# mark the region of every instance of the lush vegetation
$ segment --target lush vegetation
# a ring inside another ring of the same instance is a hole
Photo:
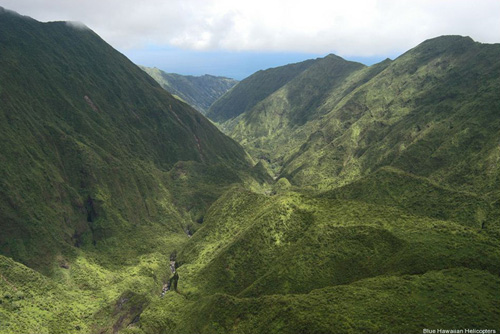
[[[207,116],[214,121],[221,122],[231,119],[249,110],[261,101],[293,79],[309,67],[316,62],[313,60],[308,60],[303,62],[259,71],[237,84],[234,88],[224,95],[213,104],[207,113]]]
[[[500,289],[498,235],[488,230],[453,221],[414,215],[401,208],[367,203],[363,201],[316,198],[292,192],[285,192],[271,196],[260,195],[240,189],[232,189],[210,208],[203,226],[190,240],[178,257],[181,265],[178,269],[180,278],[178,294],[170,294],[164,299],[154,300],[141,316],[141,330],[147,333],[177,332],[236,333],[416,333],[425,328],[498,328]],[[377,183],[373,189],[386,189],[384,183]]]
[[[243,145],[253,157],[267,160],[274,171],[296,185],[326,189],[343,185],[369,174],[383,166],[393,166],[406,172],[429,178],[437,183],[467,191],[492,194],[495,199],[500,185],[498,158],[500,153],[498,146],[500,122],[498,115],[500,99],[496,92],[500,89],[500,46],[475,43],[469,38],[457,36],[444,36],[425,42],[393,61],[388,60],[370,67],[366,67],[331,56],[318,60],[306,70],[278,90],[259,101],[249,110],[239,109],[242,113],[227,120],[213,119],[220,122],[220,127]]]
[[[168,278],[167,264],[170,254],[181,245],[202,221],[203,213],[215,199],[234,183],[257,187],[268,179],[262,168],[252,168],[251,159],[238,144],[224,135],[198,112],[171,96],[145,73],[88,29],[61,22],[42,23],[1,9],[0,14],[0,197],[0,253],[17,262],[2,266],[1,292],[9,296],[20,290],[27,297],[17,300],[7,297],[0,307],[6,307],[8,321],[2,321],[3,330],[14,333],[43,332],[59,326],[62,332],[70,332],[65,319],[56,315],[67,307],[89,308],[84,312],[98,318],[95,331],[115,323],[123,316],[113,308],[122,294],[130,291],[140,302],[142,309],[151,296],[161,291],[162,280]],[[80,328],[89,328],[94,321],[88,318],[75,323]],[[43,286],[39,286],[40,275],[31,270],[45,274]],[[26,279],[21,279],[24,274],[15,274],[16,269],[26,272]],[[55,294],[54,302],[41,300]],[[19,307],[8,306],[14,300]]]
[[[156,68],[151,68],[142,66],[140,67],[161,85],[161,86],[173,95],[192,106],[203,114],[207,112],[211,105],[235,85],[239,82],[236,80],[224,77],[218,77],[210,75],[197,76],[183,75],[172,73],[167,73]]]
[[[333,56],[261,71],[240,82],[213,105],[208,115],[249,150],[253,158],[199,113],[164,90],[154,80],[88,29],[61,22],[43,23],[0,9],[0,300],[0,333],[422,333],[423,328],[500,329],[500,167],[499,124],[500,52],[499,45],[482,45],[462,37],[443,37],[427,41],[398,58],[368,67]]]

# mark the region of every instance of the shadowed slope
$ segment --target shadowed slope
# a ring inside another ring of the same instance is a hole
[[[204,114],[208,111],[209,107],[220,97],[239,82],[233,79],[222,77],[218,77],[210,75],[197,76],[181,75],[173,73],[166,73],[156,68],[151,68],[139,66],[154,79],[166,90],[192,106],[199,111]]]
[[[168,233],[183,233],[183,227],[192,220],[187,213],[199,199],[186,192],[171,193],[170,189],[183,180],[169,170],[179,161],[191,161],[199,167],[190,171],[202,175],[205,169],[215,168],[233,177],[207,180],[213,188],[211,202],[224,185],[242,181],[238,173],[249,169],[249,161],[240,146],[225,136],[197,112],[168,94],[151,78],[87,28],[79,28],[63,22],[42,23],[1,9],[0,14],[0,138],[0,184],[0,224],[2,231],[0,238],[0,251],[35,268],[50,271],[51,256],[61,252],[70,255],[74,246],[78,247],[122,249],[131,254],[144,251],[155,243],[156,237],[141,239],[146,235],[156,235],[160,229]],[[196,215],[209,205],[209,201],[198,207]]]

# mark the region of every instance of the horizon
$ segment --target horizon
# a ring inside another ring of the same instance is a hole
[[[182,50],[176,50],[176,55],[170,58],[158,59],[154,52],[148,53],[138,52],[134,52],[126,54],[122,50],[118,50],[137,65],[158,69],[166,73],[171,73],[186,76],[193,76],[197,77],[208,75],[233,79],[240,81],[252,75],[257,72],[301,62],[313,59],[324,58],[330,54],[274,53],[257,54],[257,56],[252,52],[186,52]],[[368,66],[374,65],[388,58],[392,60],[396,59],[401,54],[397,54],[392,57],[360,57],[342,58],[348,61],[358,62]],[[203,58],[208,57],[212,59],[207,62],[203,62]],[[177,57],[179,53],[185,55],[185,57]],[[218,73],[210,72],[213,67]],[[223,65],[229,64],[233,65],[229,67]],[[193,68],[192,64],[199,64]]]

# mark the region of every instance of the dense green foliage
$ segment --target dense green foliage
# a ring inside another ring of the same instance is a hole
[[[493,199],[500,186],[500,168],[498,163],[500,134],[500,119],[497,114],[500,109],[500,98],[496,92],[500,89],[500,45],[482,45],[467,38],[450,36],[427,41],[401,56],[375,77],[355,90],[334,106],[325,118],[316,125],[315,131],[284,165],[283,175],[299,184],[317,185],[324,188],[344,184],[384,166],[391,165],[409,173],[429,178],[437,183],[457,189],[484,194],[491,193]]]
[[[463,37],[443,37],[425,42],[396,59],[368,67],[333,56],[261,71],[239,83],[213,106],[209,115],[241,142],[259,162],[255,166],[240,145],[227,137],[199,113],[166,92],[156,82],[88,29],[62,22],[42,23],[0,9],[0,333],[422,333],[422,329],[500,329],[500,200],[499,45],[481,45]],[[277,175],[273,185],[268,170]]]
[[[173,73],[167,73],[156,68],[152,68],[141,66],[140,67],[161,85],[167,91],[189,104],[203,114],[205,114],[213,103],[239,82],[230,78],[207,75],[199,76],[181,75]]]
[[[146,333],[178,332],[235,333],[419,333],[424,328],[489,328],[498,330],[500,288],[498,235],[489,230],[450,220],[443,220],[409,213],[418,207],[409,204],[398,207],[369,204],[365,201],[316,198],[291,192],[270,196],[260,195],[236,188],[222,196],[211,208],[203,225],[178,256],[181,265],[178,269],[180,277],[179,294],[169,294],[165,299],[154,300],[141,316],[141,328]],[[366,190],[393,191],[397,185],[387,185],[379,178]]]
[[[438,183],[466,191],[497,194],[500,188],[499,165],[500,118],[498,117],[500,80],[500,46],[475,43],[470,38],[455,36],[443,36],[423,43],[393,61],[388,60],[366,68],[330,55],[320,60],[275,92],[255,103],[254,107],[228,120],[213,119],[221,122],[221,128],[241,143],[254,157],[267,160],[276,173],[287,178],[292,184],[326,189],[351,182],[384,166],[390,165],[409,173],[429,178]]]
[[[207,113],[207,116],[214,121],[221,122],[231,119],[249,110],[262,100],[273,93],[315,63],[314,59],[298,63],[259,71],[238,83],[234,88],[224,95],[212,105],[210,109]]]
[[[69,295],[84,294],[86,290],[101,291],[91,302],[85,299],[73,301],[81,307],[89,303],[88,313],[98,313],[104,327],[123,316],[111,309],[120,295],[130,290],[142,304],[161,289],[161,277],[168,276],[166,263],[171,252],[188,239],[187,230],[195,230],[203,213],[218,196],[234,183],[255,186],[267,180],[261,168],[252,168],[251,161],[240,145],[227,137],[195,110],[167,93],[154,80],[88,29],[63,22],[43,23],[0,9],[0,253],[48,276],[55,281],[62,280]],[[47,332],[49,318],[54,317],[54,328],[66,321],[49,312],[34,313],[30,324],[39,324],[43,329],[32,329],[24,320],[31,312],[25,303],[39,309],[38,300],[45,294],[58,294],[56,286],[48,283],[33,299],[22,299],[7,323],[12,332]],[[20,264],[5,266],[0,272],[16,290],[29,283],[8,277]],[[154,258],[159,264],[149,269],[141,264],[141,256]],[[62,311],[68,298],[62,296],[59,304]],[[38,283],[32,282],[35,291]]]
[[[189,278],[184,282],[187,299],[201,295],[207,306],[206,311],[188,331],[212,332],[411,333],[427,328],[489,328],[498,330],[498,248],[500,221],[499,201],[500,191],[500,98],[500,46],[479,44],[466,37],[444,36],[425,42],[398,58],[367,67],[331,56],[321,59],[247,109],[234,107],[231,117],[218,120],[220,127],[243,145],[254,158],[266,161],[277,176],[270,198],[238,200],[238,195],[232,194],[207,216],[207,223],[190,242],[183,253],[188,263],[181,268]],[[255,207],[238,207],[245,219],[230,213],[237,203],[257,203]],[[226,104],[238,106],[239,97],[225,94]],[[470,308],[478,312],[466,318]],[[179,321],[178,326],[184,330],[185,323]]]

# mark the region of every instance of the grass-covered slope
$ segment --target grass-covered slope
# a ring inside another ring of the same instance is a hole
[[[41,23],[0,8],[0,255],[0,313],[1,333],[115,332],[133,322],[154,295],[158,295],[169,274],[169,256],[184,243],[203,219],[204,212],[225,190],[235,184],[257,185],[269,181],[265,171],[257,165],[254,169],[249,158],[240,145],[224,135],[198,112],[165,91],[149,76],[87,28],[64,22]]]
[[[497,276],[480,271],[461,268],[430,272],[420,275],[386,276],[364,280],[348,285],[336,286],[315,290],[308,294],[273,295],[256,298],[241,298],[225,295],[215,295],[206,299],[202,303],[197,305],[201,311],[193,312],[192,308],[186,307],[179,310],[190,316],[190,321],[178,324],[174,322],[159,322],[145,328],[151,333],[168,329],[182,333],[196,332],[203,333],[313,333],[351,334],[366,333],[372,334],[385,333],[420,333],[426,328],[485,328],[498,330],[498,304],[500,282]],[[152,314],[148,309],[143,316],[144,318]]]
[[[498,113],[500,102],[497,92],[500,87],[500,45],[476,43],[467,37],[443,36],[424,42],[393,61],[389,60],[367,67],[331,56],[319,60],[277,90],[252,104],[251,109],[232,108],[236,113],[224,119],[214,118],[223,130],[242,144],[254,158],[267,160],[275,172],[287,178],[292,184],[326,189],[346,184],[385,166],[390,165],[409,173],[429,178],[437,183],[472,192],[490,193],[500,189],[498,164],[500,132]],[[226,94],[227,104],[236,105],[244,100],[235,95]],[[249,88],[249,96],[255,92]]]
[[[209,75],[197,76],[183,75],[172,73],[167,73],[156,68],[152,68],[141,66],[140,67],[161,85],[164,89],[192,106],[203,114],[205,114],[213,103],[220,97],[239,82],[233,79]]]
[[[289,192],[269,197],[234,188],[218,200],[206,215],[204,225],[191,239],[179,256],[179,294],[169,294],[162,300],[154,300],[141,316],[140,328],[145,334],[170,330],[174,332],[227,333],[294,333],[298,331],[308,333],[418,333],[424,328],[453,326],[463,328],[490,328],[498,330],[499,264],[498,236],[487,228],[483,228],[449,218],[441,219],[412,214],[411,206],[375,205],[365,201],[316,198]],[[396,186],[386,185],[381,180],[377,187],[388,191]],[[426,187],[427,181],[423,180],[419,187]],[[468,308],[474,309],[473,314],[467,313]]]
[[[275,92],[259,102],[251,109],[237,117],[220,125],[228,134],[245,146],[248,151],[255,157],[267,160],[276,169],[275,165],[281,166],[286,159],[308,138],[314,123],[329,111],[327,104],[336,102],[346,94],[352,90],[359,81],[366,81],[368,76],[373,76],[377,71],[373,69],[362,71],[365,67],[361,64],[347,61],[334,55],[330,55],[322,59],[318,59],[309,67]],[[363,74],[357,75],[360,70]]]
[[[490,236],[487,229],[482,232],[481,226],[463,226],[470,224],[413,215],[406,210],[382,205],[374,205],[359,201],[312,199],[291,193],[287,193],[269,198],[245,192],[240,194],[230,193],[222,198],[206,217],[205,226],[196,233],[190,241],[192,248],[188,247],[180,258],[203,267],[198,269],[199,285],[204,291],[229,293],[236,295],[247,295],[303,293],[330,285],[345,284],[362,278],[391,273],[418,273],[458,266],[467,266],[473,269],[486,269],[495,274],[497,269],[496,259],[500,254],[495,245],[494,236]],[[188,281],[195,277],[189,275]]]
[[[451,220],[476,228],[484,228],[491,217],[492,206],[482,197],[472,193],[460,192],[445,188],[431,182],[427,179],[403,172],[391,167],[384,167],[369,175],[342,187],[327,191],[319,195],[319,197],[352,200],[357,200],[372,204],[397,207],[416,215],[422,215],[436,219]]]
[[[150,254],[140,257],[135,265],[112,270],[99,265],[95,258],[89,257],[80,252],[78,258],[70,264],[59,258],[66,268],[61,271],[59,276],[49,278],[32,269],[1,255],[0,256],[0,333],[51,333],[114,333],[131,323],[146,307],[151,300],[153,295],[157,295],[165,277],[168,259],[160,253]]]
[[[207,117],[217,122],[223,122],[231,119],[249,110],[262,100],[267,97],[315,63],[315,59],[302,62],[259,71],[240,82],[213,104],[207,113]]]
[[[295,155],[284,164],[283,175],[298,184],[316,185],[324,188],[344,184],[386,165],[391,165],[407,172],[429,178],[440,184],[468,191],[484,193],[494,192],[500,188],[499,150],[500,122],[498,115],[500,108],[500,98],[496,93],[500,87],[500,46],[475,43],[469,38],[454,36],[446,36],[427,41],[401,56],[376,76],[347,95],[336,104]]]
[[[224,123],[255,156],[266,158],[284,167],[269,197],[234,187],[211,206],[203,225],[178,254],[179,292],[163,300],[154,300],[142,315],[139,330],[145,333],[165,332],[234,333],[420,333],[426,328],[485,328],[499,331],[500,266],[498,202],[499,180],[498,148],[500,126],[498,117],[499,46],[475,43],[468,38],[449,36],[427,41],[395,60],[367,67],[330,57],[318,61],[246,112]],[[312,87],[305,96],[299,96],[300,87]],[[319,75],[335,67],[328,75]]]
[[[156,82],[88,29],[61,22],[41,23],[0,9],[0,333],[421,333],[424,328],[499,329],[500,251],[498,139],[498,45],[480,45],[464,37],[445,37],[428,41],[395,60],[368,67],[333,56],[259,73],[236,86],[226,96],[246,93],[240,86],[252,88],[238,106],[220,113],[254,155],[261,155],[282,168],[281,177],[272,187],[258,188],[269,181],[265,162],[252,166],[244,150],[196,111],[163,90]],[[168,281],[172,289],[160,296]]]

